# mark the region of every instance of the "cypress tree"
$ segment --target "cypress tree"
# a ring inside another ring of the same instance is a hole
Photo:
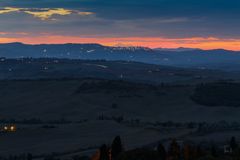
[[[107,146],[105,145],[107,144],[105,144],[101,146],[100,149],[100,156],[99,160],[109,160],[109,151]]]
[[[117,136],[113,141],[111,148],[111,156],[112,160],[114,160],[119,156],[122,151],[123,153],[123,148],[120,136]]]

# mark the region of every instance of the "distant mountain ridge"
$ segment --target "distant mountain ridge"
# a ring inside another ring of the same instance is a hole
[[[168,66],[196,68],[206,69],[217,69],[233,71],[240,71],[240,51],[232,51],[220,49],[210,50],[206,50],[187,48],[166,49],[162,48],[152,49],[145,47],[113,47],[105,46],[98,44],[47,44],[31,45],[19,43],[14,43],[0,44],[0,57],[13,58],[24,58],[28,57],[37,58],[64,58],[68,59],[99,60],[116,60],[131,61],[142,62],[151,64],[170,65]]]
[[[178,48],[154,48],[154,50],[161,51],[167,51],[180,52],[189,51],[200,50],[202,49],[196,48],[188,48],[180,47]]]

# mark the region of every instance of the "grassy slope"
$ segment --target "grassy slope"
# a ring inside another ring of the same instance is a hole
[[[45,80],[46,81],[35,80],[37,81],[0,81],[0,102],[1,118],[14,118],[18,119],[31,118],[40,118],[43,120],[54,120],[63,118],[75,120],[88,119],[96,119],[99,115],[103,114],[107,116],[116,116],[123,115],[126,119],[137,118],[147,121],[166,121],[170,120],[177,121],[208,121],[231,120],[239,120],[240,109],[236,108],[220,107],[208,107],[197,105],[188,98],[192,93],[194,86],[183,86],[179,87],[175,86],[161,88],[157,90],[149,88],[148,86],[143,86],[143,88],[131,91],[109,90],[98,88],[93,91],[76,93],[76,92],[83,82],[90,81],[88,80],[71,80],[57,81],[53,80],[49,81]],[[110,106],[114,103],[118,103],[118,107],[115,109]],[[120,84],[124,82],[119,82]]]

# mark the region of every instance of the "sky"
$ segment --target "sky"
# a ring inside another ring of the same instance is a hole
[[[219,48],[231,50],[240,50],[240,1],[236,0],[0,0],[0,43],[19,42],[30,44],[73,43],[98,43],[110,46],[141,46],[153,48],[176,48],[180,47],[210,49],[217,49]]]

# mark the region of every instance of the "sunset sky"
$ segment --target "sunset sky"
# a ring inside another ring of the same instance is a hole
[[[236,0],[0,0],[0,43],[17,42],[21,42],[30,44],[51,43],[98,43],[113,46],[119,45],[128,46],[142,46],[154,48],[162,47],[163,48],[172,48],[183,47],[209,49],[213,49],[220,48],[232,50],[240,50],[240,1]]]

